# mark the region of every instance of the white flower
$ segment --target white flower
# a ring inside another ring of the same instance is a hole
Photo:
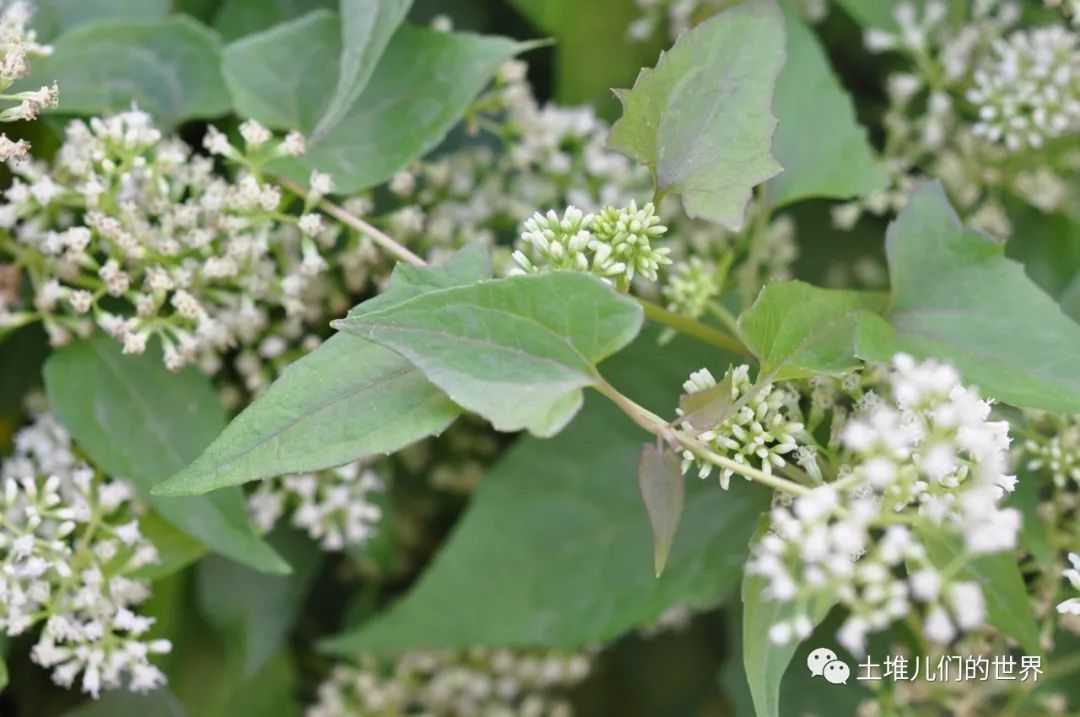
[[[156,550],[139,532],[133,491],[125,484],[100,476],[92,469],[78,462],[66,431],[48,414],[43,414],[16,435],[14,453],[0,463],[0,546],[10,548],[0,552],[0,630],[12,636],[23,633],[39,622],[45,623],[30,655],[34,662],[52,671],[53,681],[66,688],[74,685],[81,672],[81,690],[97,698],[101,690],[120,688],[126,676],[128,689],[144,691],[164,684],[164,678],[148,661],[148,655],[168,651],[168,640],[141,641],[154,620],[137,614],[132,608],[149,597],[148,585],[128,576],[147,564],[146,556],[156,556]]]
[[[796,450],[798,443],[797,435],[804,431],[804,424],[792,412],[784,393],[776,390],[773,384],[754,386],[749,377],[749,366],[745,364],[729,368],[722,382],[730,383],[731,413],[716,425],[706,430],[698,430],[688,423],[683,424],[683,430],[695,432],[697,439],[715,453],[767,473],[786,465],[786,456]],[[693,466],[700,478],[707,478],[715,467],[712,463],[697,456],[687,449],[683,454],[682,469],[685,474]],[[715,387],[716,381],[706,369],[694,373],[684,385],[684,390],[691,394]],[[735,471],[725,467],[720,474],[720,485],[726,490]]]
[[[323,227],[321,214],[308,213],[301,216],[298,222],[298,227],[302,233],[308,236],[316,236],[321,232]]]
[[[984,624],[986,608],[979,584],[955,580],[954,571],[933,563],[923,542],[925,533],[935,533],[964,545],[958,561],[968,561],[981,554],[1015,548],[1020,526],[1019,511],[1001,506],[1002,496],[1015,484],[1015,476],[1005,474],[1009,441],[1007,423],[989,420],[990,406],[975,390],[961,385],[958,373],[948,365],[897,354],[881,392],[862,392],[861,381],[844,381],[845,390],[862,393],[854,412],[840,431],[837,460],[844,462],[836,478],[771,509],[771,533],[754,543],[746,570],[766,578],[772,599],[805,605],[824,593],[834,597],[851,612],[837,638],[856,654],[864,651],[867,634],[879,631],[913,611],[924,611],[924,629],[928,639],[943,644]],[[701,390],[707,382],[699,374],[685,388]],[[775,639],[792,633],[782,626],[770,634]]]
[[[239,130],[241,135],[244,140],[248,150],[252,150],[257,149],[272,139],[272,133],[265,127],[256,121],[249,119],[240,124]]]
[[[382,516],[382,510],[374,501],[375,495],[384,491],[383,481],[375,472],[359,463],[354,463],[317,474],[293,475],[265,482],[249,497],[248,507],[254,522],[266,532],[287,512],[291,512],[291,521],[293,525],[304,530],[327,551],[339,551],[351,546],[362,545],[373,537]]]

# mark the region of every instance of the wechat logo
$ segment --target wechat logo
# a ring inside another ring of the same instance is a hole
[[[846,684],[850,676],[850,669],[848,665],[838,659],[835,652],[827,648],[817,648],[810,653],[807,659],[807,665],[813,677],[822,677],[827,681],[833,684]]]

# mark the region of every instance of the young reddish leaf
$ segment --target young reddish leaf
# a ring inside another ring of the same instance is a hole
[[[677,454],[666,448],[659,448],[651,443],[643,446],[638,465],[638,480],[641,495],[653,533],[654,566],[657,577],[662,574],[680,521],[685,501],[685,488]]]

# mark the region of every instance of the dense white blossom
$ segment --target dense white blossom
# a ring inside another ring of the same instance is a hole
[[[479,715],[506,717],[571,717],[573,711],[559,693],[582,680],[589,674],[591,660],[586,653],[559,653],[551,651],[474,648],[463,652],[409,652],[391,660],[365,656],[355,665],[339,665],[319,689],[317,703],[307,710],[307,717],[396,717],[414,714],[435,717],[473,717]]]
[[[162,341],[165,365],[174,370],[197,360],[208,373],[217,372],[224,351],[257,346],[270,334],[299,340],[305,329],[342,304],[321,277],[328,267],[320,253],[338,236],[337,225],[325,225],[318,213],[283,220],[281,190],[242,169],[234,181],[215,174],[212,160],[195,154],[179,139],[164,138],[145,113],[133,110],[113,117],[71,122],[52,166],[26,162],[15,167],[16,175],[0,206],[0,256],[10,255],[16,267],[32,261],[36,269],[27,275],[34,289],[33,305],[19,311],[0,305],[0,328],[41,317],[54,344],[62,344],[77,336],[86,336],[97,326],[121,343],[125,353],[143,353],[153,336]],[[247,155],[230,146],[222,134],[211,128],[206,137],[207,147],[242,164],[286,153],[285,144],[271,142],[265,129],[246,122]]]
[[[926,541],[954,541],[962,559],[1015,548],[1020,526],[1019,511],[1001,506],[1002,497],[1014,487],[1016,478],[1008,473],[1008,423],[989,420],[990,404],[962,383],[954,368],[932,361],[920,363],[903,354],[896,356],[882,393],[866,392],[840,430],[839,467],[836,478],[771,510],[771,531],[753,546],[748,570],[766,578],[771,599],[806,606],[823,594],[837,599],[850,613],[836,638],[853,653],[864,651],[866,636],[917,610],[922,615],[925,637],[941,645],[981,625],[986,613],[979,585],[955,577],[960,563],[949,566],[934,563]],[[770,637],[780,643],[805,634],[809,616],[798,615],[773,626]]]
[[[887,77],[886,86],[889,105],[882,121],[885,131],[884,164],[891,177],[891,186],[835,208],[833,218],[838,228],[851,229],[865,211],[878,216],[901,210],[925,176],[941,180],[968,225],[1000,237],[1008,237],[1013,229],[1001,197],[1004,189],[1048,213],[1066,206],[1070,184],[1080,168],[1080,151],[1069,151],[1067,139],[1075,136],[1080,125],[1080,55],[1076,29],[1060,25],[1018,30],[1021,14],[1018,2],[983,0],[972,3],[965,22],[950,22],[942,0],[933,0],[920,6],[906,1],[893,6],[895,28],[870,28],[864,37],[869,50],[880,52],[889,51],[904,55],[910,65]],[[1019,164],[1015,153],[1023,147],[1027,152],[1045,150],[1047,155]],[[1058,139],[1066,151],[1052,151],[1048,144]]]
[[[639,275],[653,281],[657,280],[659,267],[671,263],[669,247],[653,247],[652,242],[661,239],[667,230],[655,213],[655,207],[649,203],[640,208],[632,201],[629,207],[619,209],[607,206],[597,214],[585,214],[576,207],[569,206],[561,217],[552,210],[545,215],[538,213],[524,223],[520,246],[512,255],[520,270],[533,273],[565,269],[588,272],[607,279],[616,279],[625,284]]]
[[[683,429],[693,432],[698,441],[719,455],[768,473],[787,464],[786,456],[796,450],[798,443],[797,437],[805,428],[797,416],[797,408],[791,404],[794,397],[770,383],[755,386],[749,376],[749,365],[743,364],[729,368],[720,384],[730,387],[728,415],[710,429],[700,431],[684,421]],[[684,391],[688,394],[713,389],[718,383],[706,368],[693,373],[683,385]],[[707,478],[716,466],[687,449],[683,454],[682,469],[684,473],[694,468],[700,478]],[[721,487],[728,489],[731,476],[735,473],[731,468],[723,468],[720,474]]]
[[[132,576],[137,570],[159,560],[156,548],[140,533],[139,508],[132,487],[120,480],[103,476],[77,458],[66,430],[49,414],[43,414],[16,435],[14,452],[0,466],[0,629],[9,636],[17,636],[43,624],[30,659],[51,671],[54,682],[67,688],[76,685],[96,698],[103,689],[125,688],[139,693],[164,685],[165,677],[149,660],[152,655],[169,652],[170,642],[148,637],[154,620],[134,613],[134,608],[149,597],[149,584]]]
[[[670,310],[696,319],[705,313],[709,303],[719,294],[721,276],[717,266],[713,263],[696,256],[692,256],[686,261],[677,262],[671,271],[662,289],[662,294]]]
[[[1019,30],[993,44],[993,57],[974,72],[974,86],[966,94],[967,99],[978,106],[979,119],[972,129],[976,135],[1004,145],[1014,151],[1024,147],[1039,148],[1047,141],[1063,136],[1080,134],[1080,35],[1062,26],[1048,26],[1027,30]]]
[[[334,469],[317,473],[285,476],[262,482],[248,498],[249,511],[255,524],[264,532],[270,531],[285,513],[289,513],[291,525],[305,531],[326,550],[333,551],[364,544],[374,535],[382,515],[382,510],[373,497],[385,489],[382,479],[372,470],[357,462]]]
[[[1049,473],[1055,485],[1060,488],[1070,484],[1080,487],[1080,420],[1074,417],[1069,419],[1054,419],[1049,433],[1039,430],[1032,432],[1022,445],[1024,455],[1027,459],[1027,469],[1034,471],[1045,471]],[[1043,422],[1033,421],[1037,426]]]
[[[0,12],[0,93],[4,93],[7,99],[17,101],[16,105],[0,110],[0,122],[6,122],[35,119],[43,108],[53,108],[57,106],[59,89],[55,82],[37,90],[23,91],[8,96],[6,92],[15,82],[29,76],[31,69],[31,58],[51,54],[51,47],[37,43],[35,32],[28,28],[32,10],[31,5],[21,0],[5,4]],[[23,159],[30,145],[24,140],[12,141],[5,134],[0,134],[0,162]]]

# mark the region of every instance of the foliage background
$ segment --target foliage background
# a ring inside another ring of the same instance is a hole
[[[378,592],[348,594],[340,578],[351,569],[347,559],[326,557],[285,529],[271,536],[271,544],[298,570],[289,580],[255,572],[214,556],[156,583],[151,611],[178,644],[168,661],[169,689],[145,698],[113,693],[93,705],[77,706],[73,697],[50,688],[46,673],[24,662],[12,662],[10,689],[0,696],[0,715],[148,716],[183,714],[285,717],[299,714],[326,669],[329,658],[315,647],[319,638],[361,622],[413,586],[417,569]],[[706,576],[690,574],[676,592],[703,610],[687,627],[655,637],[624,635],[603,653],[592,676],[573,693],[579,715],[678,716],[748,715],[752,713],[740,656],[743,637],[736,587],[741,576],[738,562]],[[423,25],[439,14],[452,17],[456,28],[526,40],[549,36],[557,42],[528,52],[529,77],[539,96],[562,104],[589,104],[610,121],[620,112],[610,88],[631,86],[640,66],[652,66],[665,40],[631,43],[622,31],[640,12],[631,0],[417,0],[408,18]],[[573,510],[560,507],[558,491],[569,486],[596,492],[589,505],[626,517],[625,534],[605,545],[625,572],[648,578],[649,534],[631,478],[639,435],[606,405],[592,400],[566,433],[550,442],[520,437],[486,486],[489,514],[471,514],[493,536],[515,522],[498,510],[498,491],[536,491],[534,512],[521,516],[522,535],[512,538],[527,546],[543,543],[553,531],[572,530]],[[837,6],[817,29],[841,83],[852,95],[861,125],[870,128],[873,144],[883,141],[878,129],[885,104],[881,80],[894,60],[863,51],[860,26]],[[801,253],[795,276],[820,286],[833,265],[867,256],[881,259],[885,221],[869,218],[849,233],[832,229],[827,202],[809,201],[795,207]],[[688,370],[707,362],[699,346],[678,343],[661,358],[652,350],[656,335],[645,335],[632,352],[605,365],[605,374],[621,385],[642,386],[637,401],[661,411]],[[738,498],[692,482],[690,491],[703,493],[681,530],[681,546],[705,541],[746,543],[765,498],[749,488]],[[174,8],[208,23],[227,41],[297,16],[329,0],[176,0]],[[48,350],[43,332],[29,327],[8,339],[0,352],[0,424],[0,437],[11,435],[22,398],[37,385]],[[1008,253],[1023,260],[1030,277],[1055,296],[1066,290],[1080,263],[1079,253],[1050,239],[1008,244]],[[782,690],[792,715],[805,708],[824,714],[849,714],[861,695],[854,682],[846,690],[808,679],[800,668],[806,648],[797,653]],[[443,496],[427,509],[434,531],[423,548],[433,556],[465,508],[464,501]],[[466,608],[500,583],[483,572],[487,555],[478,552],[462,570],[477,575],[470,591],[443,595],[448,610]],[[587,585],[589,571],[580,566],[581,585],[522,585],[521,601],[541,592],[604,592],[604,575]],[[27,129],[37,152],[46,152],[60,140],[64,118],[51,116]],[[43,34],[75,21],[81,11],[78,0],[54,1],[55,15],[39,17]],[[469,636],[479,642],[501,639],[515,617],[492,615],[490,623],[468,624]],[[393,560],[395,536],[390,532],[371,545],[365,561]],[[661,587],[637,621],[645,622],[670,600]],[[597,613],[585,610],[577,634],[610,635],[591,623]],[[194,140],[205,130],[202,119],[181,124],[181,134]],[[596,456],[594,445],[616,446],[621,439],[628,450]],[[655,587],[628,580],[620,589],[647,592]],[[455,131],[445,146],[473,140]],[[431,638],[418,617],[416,639]],[[681,556],[677,545],[670,564],[678,569]],[[825,623],[821,631],[831,635],[836,626]],[[134,7],[116,0],[125,13]]]

